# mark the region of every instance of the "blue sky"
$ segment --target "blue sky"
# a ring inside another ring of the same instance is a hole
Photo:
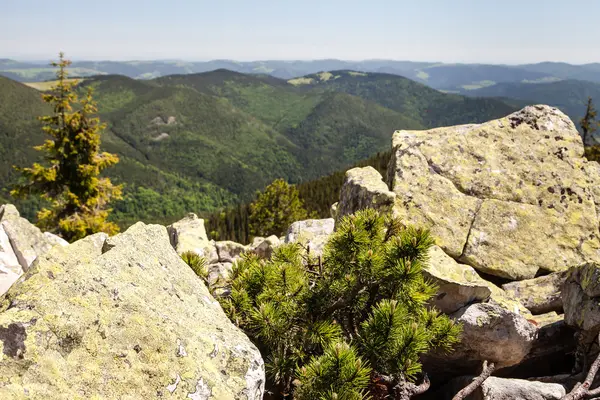
[[[185,60],[234,59],[238,60],[335,58],[353,60],[380,58],[404,60],[455,62],[506,63],[511,64],[549,60],[575,63],[600,62],[600,0],[344,0],[305,0],[299,1],[277,0],[93,0],[0,0],[0,58],[43,59],[54,57],[59,50],[64,50],[71,59],[181,59]]]

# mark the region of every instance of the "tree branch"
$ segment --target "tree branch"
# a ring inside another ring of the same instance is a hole
[[[589,371],[586,378],[583,382],[576,385],[571,392],[562,398],[561,400],[579,400],[585,397],[592,395],[596,390],[590,392],[590,388],[598,371],[600,368],[600,353],[590,367]],[[600,344],[600,334],[598,338]]]
[[[483,366],[481,374],[477,377],[468,385],[456,394],[453,398],[453,400],[464,400],[468,396],[474,392],[477,388],[481,386],[486,379],[492,374],[495,369],[495,364],[493,363],[488,364],[487,360],[484,360]]]

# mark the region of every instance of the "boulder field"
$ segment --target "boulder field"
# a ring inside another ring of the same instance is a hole
[[[56,236],[42,232],[23,218],[11,204],[0,207],[0,399],[41,398],[55,399],[118,398],[262,399],[265,385],[264,363],[256,347],[227,318],[213,296],[226,295],[233,264],[247,252],[267,259],[281,243],[297,243],[317,258],[341,217],[369,207],[399,217],[405,224],[428,228],[435,239],[424,274],[439,286],[431,305],[463,325],[462,340],[451,353],[429,353],[421,359],[433,385],[424,398],[448,399],[480,372],[483,361],[494,362],[497,371],[468,399],[562,399],[574,384],[536,381],[538,377],[569,373],[579,360],[582,342],[593,340],[600,331],[600,230],[600,164],[584,159],[582,142],[573,122],[555,108],[537,105],[484,124],[438,128],[426,131],[395,131],[387,178],[370,167],[349,169],[337,203],[332,206],[332,219],[296,221],[284,237],[255,238],[251,244],[209,240],[203,221],[193,213],[167,227],[138,223],[113,238],[99,233],[69,245]],[[206,258],[208,270],[207,286],[178,256],[191,251]]]

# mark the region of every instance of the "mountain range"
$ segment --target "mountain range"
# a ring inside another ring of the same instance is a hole
[[[394,74],[333,71],[286,80],[267,75],[244,74],[221,69],[205,73],[172,75],[146,80],[138,80],[120,75],[102,75],[85,78],[76,88],[83,93],[88,87],[94,88],[102,120],[108,124],[103,137],[103,149],[119,154],[121,162],[108,172],[116,183],[126,183],[124,200],[116,203],[113,218],[123,225],[138,220],[166,223],[180,217],[186,212],[210,211],[245,200],[274,179],[282,176],[292,182],[304,182],[346,167],[388,148],[392,132],[397,129],[423,129],[436,126],[480,122],[506,115],[517,109],[516,105],[492,98],[477,98],[439,92],[425,85]],[[8,201],[8,189],[16,178],[12,165],[26,166],[39,159],[39,154],[31,148],[45,139],[36,117],[50,112],[37,90],[14,80],[0,77],[0,155],[4,161],[0,171],[0,203]],[[30,218],[38,205],[31,200],[18,206]]]
[[[519,82],[523,83],[544,82],[566,79],[573,79],[600,82],[600,63],[577,65],[553,62],[519,65],[457,64],[449,64],[434,62],[422,62],[383,60],[347,61],[331,59],[331,60],[295,61],[280,61],[276,60],[244,62],[228,60],[216,60],[204,62],[170,61],[75,61],[72,66],[73,75],[86,76],[105,74],[117,74],[139,79],[150,79],[167,75],[200,73],[223,69],[249,74],[266,74],[286,80],[325,71],[342,70],[383,73],[401,75],[439,90],[456,91],[476,89],[504,82]],[[8,59],[0,59],[0,74],[15,80],[26,82],[47,80],[53,78],[55,72],[45,63],[22,62]]]

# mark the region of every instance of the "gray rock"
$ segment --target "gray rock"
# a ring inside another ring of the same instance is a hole
[[[482,272],[513,280],[532,279],[541,271],[558,272],[587,261],[598,261],[600,249],[598,211],[600,203],[600,170],[595,162],[589,162],[584,158],[581,138],[574,124],[556,108],[540,105],[529,107],[503,118],[481,124],[438,128],[426,131],[399,131],[394,134],[392,157],[388,171],[388,183],[397,196],[393,212],[407,224],[430,228],[440,247],[450,256]]]
[[[172,224],[167,227],[171,244],[178,254],[180,254],[191,251],[201,256],[208,257],[210,252],[211,245],[205,230],[204,220],[197,217],[195,213],[190,213],[181,220]]]
[[[228,286],[230,277],[232,270],[232,263],[224,262],[220,263],[212,264],[208,266],[208,284],[211,289],[218,287],[224,287]]]
[[[494,304],[487,303],[485,304],[475,304],[467,307],[452,315],[456,321],[463,324],[463,332],[460,344],[456,346],[455,350],[449,357],[453,359],[461,358],[481,361],[485,360],[496,363],[498,368],[511,366],[517,364],[526,357],[538,332],[536,326],[520,315],[511,312]]]
[[[444,253],[442,249],[437,246],[433,246],[429,252],[429,261],[425,267],[423,272],[425,276],[437,284],[438,288],[437,294],[432,300],[432,304],[443,313],[450,314],[455,312],[468,304],[481,302],[487,300],[491,295],[491,291],[487,284],[479,276],[473,268],[465,265],[459,264],[453,259]]]
[[[281,243],[278,237],[273,235],[265,239],[263,237],[259,244],[254,245],[257,241],[253,242],[252,250],[261,258],[266,259],[270,259],[272,255],[275,248],[281,244]]]
[[[20,217],[18,210],[12,205],[8,204],[0,207],[0,224],[22,269],[26,271],[36,258],[45,253],[53,247],[53,244],[39,229],[24,218]]]
[[[244,252],[249,251],[247,247],[241,244],[231,241],[219,241],[215,243],[216,250],[218,257],[218,261],[221,263],[232,263],[238,259]]]
[[[543,314],[551,312],[562,312],[563,308],[561,293],[562,288],[568,273],[566,272],[557,272],[549,275],[527,280],[513,282],[502,285],[502,289],[517,299],[529,310],[534,314]]]
[[[330,218],[328,219],[313,219],[294,222],[288,229],[285,239],[285,243],[300,243],[304,246],[308,246],[311,255],[316,256],[322,255],[324,247],[329,237],[333,233],[335,224],[334,219]]]
[[[166,229],[162,226],[137,223],[125,232],[102,241],[102,236],[89,237],[65,247],[56,246],[38,259],[23,277],[23,281],[5,294],[0,311],[0,329],[3,333],[4,353],[0,361],[0,382],[11,382],[0,386],[0,399],[21,398],[25,392],[30,398],[61,399],[85,397],[131,399],[166,397],[180,399],[194,398],[262,400],[265,379],[263,362],[257,349],[240,330],[232,324],[202,282],[172,248]]]
[[[588,263],[571,269],[568,275],[563,288],[562,295],[565,322],[569,325],[592,333],[600,332],[600,264]]]
[[[376,209],[384,213],[391,212],[396,197],[395,193],[390,191],[379,172],[372,167],[368,166],[363,168],[354,168],[347,171],[345,176],[345,180],[340,192],[340,199],[335,208],[336,221],[347,215],[352,214],[361,209],[370,208]]]
[[[67,241],[60,237],[56,235],[49,232],[44,232],[44,235],[50,244],[51,243],[54,247],[55,245],[64,246],[68,246],[69,244]]]
[[[566,395],[566,390],[562,385],[554,383],[546,383],[526,380],[501,378],[492,376],[485,380],[481,386],[477,388],[473,394],[466,398],[468,400],[559,400]],[[442,400],[451,399],[459,390],[467,385],[472,381],[472,377],[461,377],[455,379],[442,389],[443,394],[439,395],[438,399]]]

